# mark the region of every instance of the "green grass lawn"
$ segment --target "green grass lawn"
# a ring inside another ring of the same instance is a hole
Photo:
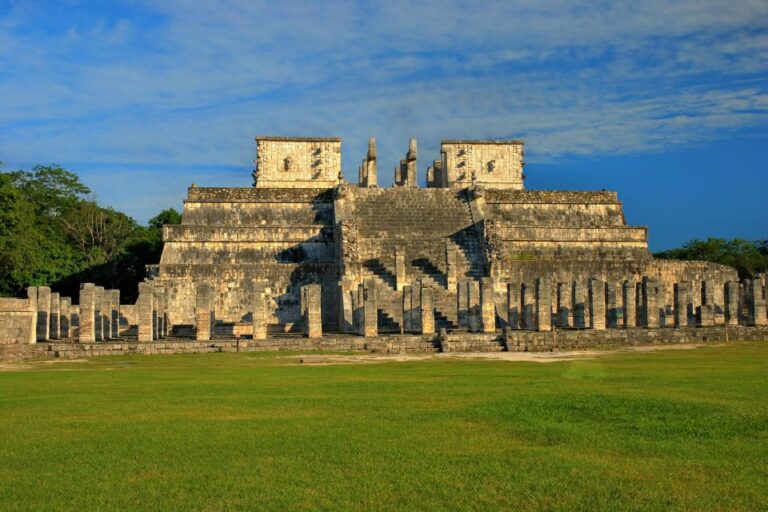
[[[619,353],[596,359],[545,364],[439,358],[423,361],[318,366],[298,364],[298,356],[245,354],[110,357],[60,364],[36,364],[30,369],[0,372],[0,510],[393,510],[768,510],[768,343],[735,343],[728,345],[648,353]]]

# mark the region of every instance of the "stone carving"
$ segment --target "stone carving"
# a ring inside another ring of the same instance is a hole
[[[358,242],[360,235],[357,227],[354,223],[347,221],[341,221],[341,233],[343,252],[343,257],[345,261],[357,261],[360,256],[360,247],[358,246]]]

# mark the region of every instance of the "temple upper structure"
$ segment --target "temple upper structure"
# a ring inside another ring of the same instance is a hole
[[[341,176],[341,139],[333,137],[318,138],[300,137],[273,137],[261,136],[256,138],[257,150],[256,168],[253,174],[255,188],[332,188],[338,184]]]
[[[523,141],[513,140],[443,140],[441,146],[440,175],[435,186],[462,188],[474,185],[482,185],[492,188],[518,190],[523,190],[523,176],[524,156]]]

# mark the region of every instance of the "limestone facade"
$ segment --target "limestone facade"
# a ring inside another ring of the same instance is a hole
[[[360,185],[341,182],[340,138],[258,138],[254,188],[189,188],[181,225],[164,227],[165,246],[155,279],[164,286],[168,326],[196,325],[196,287],[205,282],[213,289],[213,321],[248,335],[253,328],[254,292],[265,309],[257,315],[269,333],[304,331],[307,317],[302,309],[302,286],[320,284],[322,330],[328,332],[420,332],[421,314],[404,313],[411,297],[420,297],[421,286],[427,288],[436,328],[490,331],[512,325],[524,329],[549,329],[551,323],[563,328],[648,327],[675,326],[675,283],[690,283],[692,310],[712,301],[715,321],[725,317],[725,283],[738,280],[734,269],[708,263],[654,260],[648,251],[646,226],[628,226],[616,192],[540,191],[523,189],[524,144],[519,141],[442,141],[440,161],[430,166],[427,189],[416,186],[416,141],[410,141],[407,156],[395,170],[395,187],[377,187],[375,139],[369,140],[368,152],[360,168]],[[657,282],[651,298],[644,296],[643,281]],[[482,279],[484,306],[478,292]],[[263,283],[263,289],[255,290],[253,282]]]
[[[119,305],[119,292],[86,283],[81,286],[78,307],[44,287],[30,288],[28,299],[0,303],[0,343],[33,343],[58,337],[88,343],[135,337],[142,344],[177,337],[207,342],[221,336],[250,338],[261,343],[279,333],[297,333],[314,339],[340,332],[373,338],[380,334],[423,335],[467,332],[482,337],[503,331],[615,330],[767,325],[765,275],[739,285],[735,269],[710,263],[654,260],[647,248],[647,227],[628,225],[615,191],[540,191],[523,189],[523,144],[518,141],[443,141],[441,158],[428,167],[427,188],[418,188],[416,142],[410,142],[407,156],[395,170],[395,187],[382,188],[377,185],[375,140],[371,139],[359,172],[361,183],[355,186],[341,180],[340,139],[259,137],[253,188],[189,188],[180,225],[163,227],[164,248],[159,265],[149,269],[150,279],[140,284],[137,304]]]

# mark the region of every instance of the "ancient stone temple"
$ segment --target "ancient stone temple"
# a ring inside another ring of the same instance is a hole
[[[738,293],[737,276],[734,269],[709,263],[654,260],[647,247],[647,228],[627,225],[617,193],[605,191],[584,192],[524,189],[524,145],[521,141],[443,140],[439,158],[427,166],[426,188],[418,187],[417,146],[414,139],[396,169],[393,188],[378,187],[376,143],[372,138],[359,168],[358,185],[343,181],[340,138],[258,137],[253,188],[188,188],[181,225],[164,227],[165,248],[151,284],[163,287],[164,323],[170,331],[203,325],[205,329],[260,337],[269,333],[308,331],[307,323],[321,322],[323,331],[357,332],[363,334],[462,330],[492,332],[505,327],[513,329],[663,327],[702,321],[723,324],[727,315],[729,282]]]

